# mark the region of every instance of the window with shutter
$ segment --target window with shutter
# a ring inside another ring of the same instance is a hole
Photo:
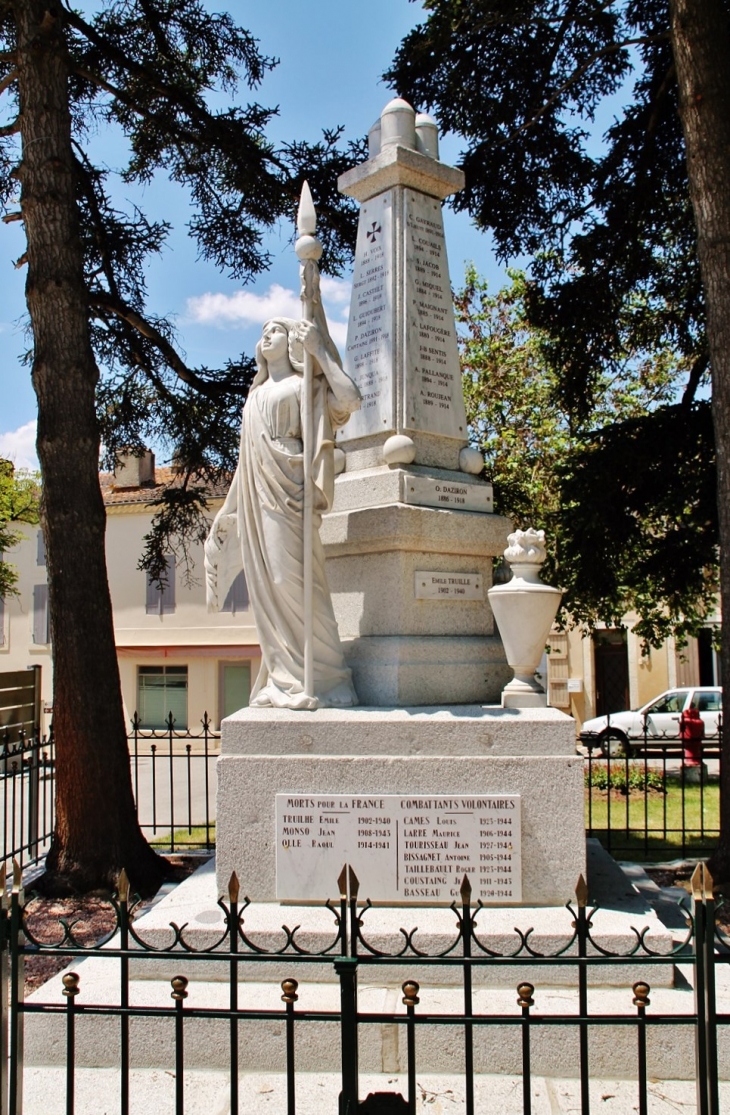
[[[557,708],[570,708],[570,696],[568,690],[569,665],[568,660],[568,637],[566,633],[550,633],[548,642],[551,652],[547,655],[548,669],[548,702],[550,706]]]
[[[224,612],[229,612],[234,615],[240,612],[247,610],[249,605],[249,598],[247,585],[243,571],[241,571],[234,580],[229,590],[221,610]]]
[[[33,594],[33,643],[47,645],[50,641],[48,601],[48,588],[47,584],[34,585]]]
[[[162,589],[147,573],[146,596],[146,614],[170,614],[175,612],[175,579],[176,567],[174,554],[166,557],[166,582]]]
[[[37,535],[37,566],[42,567],[46,567],[46,553],[43,532],[39,527]]]

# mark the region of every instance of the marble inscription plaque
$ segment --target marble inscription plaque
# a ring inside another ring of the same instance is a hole
[[[365,203],[360,210],[356,248],[356,258],[344,364],[345,369],[360,389],[363,401],[361,408],[352,415],[343,431],[338,432],[341,439],[354,439],[393,429],[393,301],[395,282],[393,262],[393,191],[389,191]]]
[[[484,599],[483,577],[476,573],[444,572],[423,572],[416,571],[414,576],[415,582],[415,599],[430,600],[455,600],[476,601]]]
[[[493,493],[492,486],[488,484],[472,484],[434,478],[426,475],[414,474],[407,476],[404,485],[404,502],[423,506],[454,508],[461,510],[492,513],[493,509]]]
[[[441,207],[437,201],[413,190],[405,190],[405,268],[406,362],[403,424],[405,428],[467,440],[467,430],[461,376]]]
[[[277,899],[293,901],[321,901],[337,895],[337,879],[345,862],[352,866],[360,881],[360,898],[379,902],[425,905],[449,904],[457,898],[464,874],[469,876],[475,903],[480,898],[484,904],[508,904],[521,902],[521,813],[520,794],[461,795],[323,794],[280,793],[276,795],[276,877]]]

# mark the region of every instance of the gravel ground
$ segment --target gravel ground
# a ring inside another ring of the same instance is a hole
[[[45,945],[64,940],[63,920],[73,928],[73,934],[79,945],[88,946],[104,940],[116,927],[116,913],[108,899],[94,895],[85,897],[63,898],[29,897],[26,906],[26,924],[32,937]],[[66,967],[71,959],[68,955],[60,954],[27,956],[25,966],[25,993],[29,994]],[[194,872],[204,862],[199,856],[166,856],[172,868],[170,882],[180,882]],[[155,900],[141,903],[135,911],[136,917],[147,911]]]

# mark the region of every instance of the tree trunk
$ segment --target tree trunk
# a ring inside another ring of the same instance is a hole
[[[33,334],[32,379],[38,402],[38,454],[43,479],[41,517],[46,547],[54,670],[53,724],[57,753],[56,825],[47,870],[47,889],[74,891],[113,886],[121,869],[126,868],[134,887],[148,892],[162,880],[164,866],[141,835],[135,814],[105,558],[105,513],[98,479],[99,437],[94,404],[98,373],[90,342],[68,102],[68,60],[60,5],[50,6],[43,0],[14,0],[21,117],[22,160],[18,172],[27,242],[27,302]]]
[[[712,406],[717,458],[717,483],[721,553],[720,558],[723,701],[728,728],[724,734],[721,782],[721,838],[709,864],[717,883],[730,887],[730,17],[724,0],[670,0],[671,36],[679,88],[680,112],[685,139],[691,199],[697,228],[697,245],[706,302],[707,328],[712,374]]]

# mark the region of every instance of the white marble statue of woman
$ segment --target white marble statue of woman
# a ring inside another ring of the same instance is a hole
[[[231,582],[243,564],[262,653],[262,665],[250,699],[250,706],[306,709],[316,707],[345,707],[357,704],[350,671],[345,665],[325,573],[325,559],[318,529],[322,513],[330,508],[334,492],[333,434],[361,404],[358,388],[342,369],[322,319],[322,329],[309,322],[276,317],[266,324],[255,352],[258,371],[243,409],[239,462],[228,496],[215,518],[204,548],[208,605],[210,610],[220,609]],[[303,471],[301,400],[305,348],[313,358],[313,446],[314,528],[310,542],[313,552],[313,634],[314,700],[304,692]]]

